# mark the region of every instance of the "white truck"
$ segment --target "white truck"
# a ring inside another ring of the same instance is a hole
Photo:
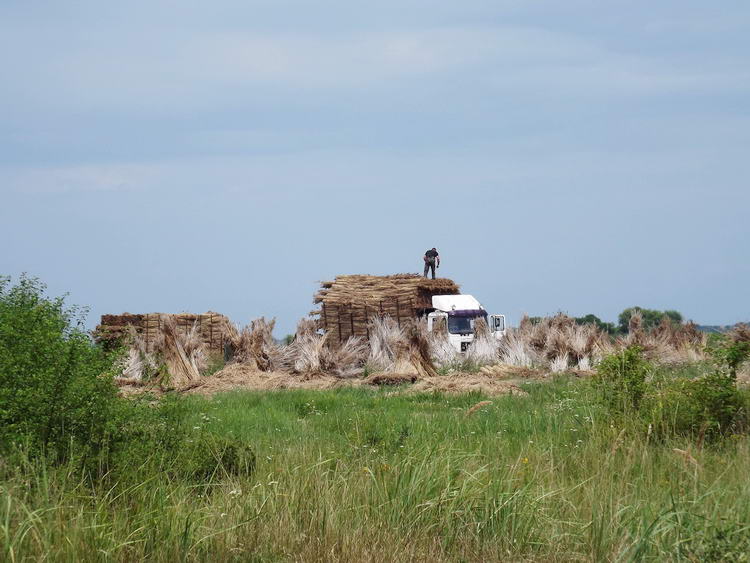
[[[495,339],[499,340],[503,338],[506,332],[505,315],[489,315],[479,301],[471,295],[459,294],[457,295],[438,295],[432,296],[433,311],[427,314],[428,331],[432,331],[438,319],[442,319],[446,323],[449,340],[457,351],[465,352],[474,339],[474,328],[476,319],[483,318],[487,323],[491,333]]]

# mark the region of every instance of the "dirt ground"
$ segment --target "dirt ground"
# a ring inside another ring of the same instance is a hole
[[[455,373],[443,376],[419,378],[409,374],[374,374],[367,378],[348,378],[344,379],[322,374],[305,376],[280,372],[260,372],[253,366],[242,364],[231,364],[220,371],[180,390],[186,394],[199,394],[208,396],[218,393],[236,390],[266,391],[271,390],[300,389],[325,390],[343,387],[370,387],[414,383],[402,391],[410,393],[430,392],[437,391],[447,393],[463,393],[478,391],[491,396],[507,395],[522,396],[527,394],[518,386],[525,381],[544,378],[542,374],[508,366],[498,366],[476,373]],[[130,383],[121,386],[121,393],[126,396],[142,393],[146,391],[160,393],[159,389]]]

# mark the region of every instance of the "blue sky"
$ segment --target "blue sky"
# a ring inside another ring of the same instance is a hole
[[[721,324],[750,319],[747,209],[750,202],[750,5],[746,2],[443,1],[355,2],[232,1],[30,2],[7,0],[0,5],[0,238],[0,272],[16,277],[24,271],[44,279],[53,294],[69,292],[71,302],[91,306],[90,325],[103,313],[216,310],[243,324],[256,316],[277,316],[282,335],[311,310],[317,282],[344,273],[418,272],[424,250],[436,245],[444,262],[440,274],[453,278],[494,312],[505,312],[516,323],[522,314],[593,313],[611,321],[626,306],[673,308],[702,323]]]

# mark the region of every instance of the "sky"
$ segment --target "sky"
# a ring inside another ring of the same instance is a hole
[[[0,273],[16,279],[23,271],[46,282],[51,295],[69,294],[69,303],[88,306],[91,328],[104,313],[219,311],[242,325],[259,316],[277,317],[277,335],[287,334],[310,310],[319,281],[350,273],[386,274],[421,271],[423,251],[436,246],[442,258],[441,276],[452,278],[494,313],[504,313],[513,325],[525,314],[593,313],[608,321],[629,305],[676,310],[704,325],[750,321],[748,243],[750,239],[750,4],[743,0],[706,1],[388,0],[358,2],[350,0],[84,1],[2,1],[0,13]]]

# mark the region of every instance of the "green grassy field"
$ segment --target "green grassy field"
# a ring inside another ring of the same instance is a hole
[[[747,436],[734,436],[700,449],[688,439],[655,443],[648,433],[617,427],[591,399],[588,382],[565,378],[525,386],[529,397],[501,397],[467,415],[470,407],[489,398],[475,395],[408,394],[392,390],[344,389],[329,391],[233,392],[209,398],[189,397],[191,430],[234,436],[253,447],[258,461],[251,477],[216,476],[207,484],[196,484],[158,473],[129,486],[83,482],[70,468],[43,469],[41,465],[2,468],[4,479],[0,484],[0,558],[6,561],[154,560],[159,561],[458,561],[747,560],[750,547],[750,441]]]

